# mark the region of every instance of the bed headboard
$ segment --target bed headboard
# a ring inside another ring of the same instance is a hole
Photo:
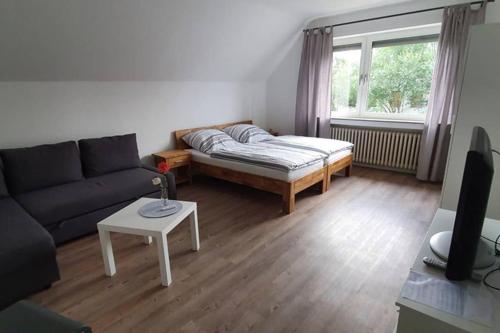
[[[253,124],[252,120],[247,120],[243,121],[228,123],[217,125],[202,127],[187,129],[174,131],[175,141],[176,145],[176,149],[186,149],[190,148],[182,139],[184,136],[192,132],[194,132],[203,129],[217,129],[222,130],[227,127],[234,125],[241,124]]]

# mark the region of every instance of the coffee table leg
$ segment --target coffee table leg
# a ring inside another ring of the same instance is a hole
[[[197,213],[197,209],[195,208],[193,212],[190,215],[191,236],[192,242],[192,249],[197,252],[200,248],[199,233],[198,224]]]
[[[158,256],[160,266],[162,286],[168,286],[171,284],[172,280],[170,268],[168,248],[168,244],[167,239],[165,234],[159,234],[156,238],[157,242]]]
[[[144,236],[144,243],[148,245],[150,245],[152,242],[152,237],[150,236]]]
[[[99,235],[101,246],[102,253],[105,269],[105,274],[108,276],[113,276],[116,272],[116,270],[111,241],[110,236],[110,232],[105,230],[99,230]]]

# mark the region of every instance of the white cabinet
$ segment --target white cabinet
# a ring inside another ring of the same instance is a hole
[[[490,294],[492,298],[492,327],[483,325],[478,322],[465,318],[455,316],[451,314],[400,296],[395,304],[399,307],[399,317],[395,333],[461,333],[465,332],[482,333],[496,333],[500,332],[500,292],[490,289],[481,283],[469,281],[459,282],[463,286],[471,285],[470,293],[475,297],[485,293]],[[437,258],[433,253],[429,245],[430,238],[436,233],[453,229],[455,218],[455,212],[449,210],[439,209],[436,213],[415,261],[411,268],[412,271],[424,274],[434,278],[445,279],[444,271],[434,268],[426,266],[423,262],[424,257],[428,257]],[[482,235],[491,238],[495,238],[500,232],[500,221],[485,218]],[[500,274],[493,274],[489,279],[490,283],[496,286],[500,285]],[[497,259],[495,266],[482,270],[475,271],[482,275],[499,265],[500,259]],[[441,294],[445,294],[445,290]]]
[[[468,152],[473,126],[483,126],[489,134],[493,148],[500,150],[500,24],[486,24],[471,27],[470,40],[463,84],[458,111],[454,126],[443,190],[441,207],[445,209],[456,210],[457,206],[467,151]],[[494,176],[487,215],[489,218],[500,219],[500,156],[495,155],[494,160],[496,172]]]

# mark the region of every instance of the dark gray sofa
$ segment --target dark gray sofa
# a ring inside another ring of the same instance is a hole
[[[159,196],[158,188],[152,185],[151,179],[158,175],[153,168],[144,167],[139,159],[135,134],[119,136],[81,140],[77,143],[73,141],[27,148],[0,150],[0,283],[3,287],[0,296],[0,308],[50,285],[60,277],[55,257],[55,246],[96,231],[98,222],[141,197],[148,196]],[[169,198],[176,199],[175,178],[170,172],[167,176]]]

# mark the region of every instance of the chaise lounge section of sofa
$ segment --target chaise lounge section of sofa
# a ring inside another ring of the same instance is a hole
[[[0,296],[0,309],[32,293],[47,287],[59,279],[59,272],[56,260],[56,251],[54,242],[50,234],[25,211],[9,194],[5,184],[3,174],[0,167],[0,285],[2,286]]]

